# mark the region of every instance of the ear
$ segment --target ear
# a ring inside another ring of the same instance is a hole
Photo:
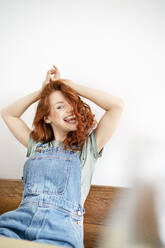
[[[50,120],[46,117],[44,115],[44,122],[46,123],[50,123]]]

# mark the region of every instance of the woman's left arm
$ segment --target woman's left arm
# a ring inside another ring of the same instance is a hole
[[[107,111],[113,108],[119,107],[119,108],[124,106],[124,102],[122,98],[117,97],[98,89],[90,88],[86,86],[74,83],[71,80],[63,79],[66,84],[72,88],[81,96],[86,98],[90,100],[100,107],[106,111]]]
[[[90,88],[83,85],[80,85],[75,83],[70,80],[65,79],[64,84],[66,81],[66,84],[75,90],[79,95],[88,99],[92,101],[106,111],[101,118],[96,128],[96,136],[98,151],[99,152],[109,140],[114,132],[119,122],[121,115],[123,111],[124,105],[125,104],[122,98],[114,96],[101,90]]]

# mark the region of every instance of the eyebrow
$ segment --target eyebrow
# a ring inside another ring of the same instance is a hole
[[[56,103],[55,104],[55,105],[59,103],[64,103],[64,101],[60,101]]]

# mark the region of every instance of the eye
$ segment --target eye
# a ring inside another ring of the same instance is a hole
[[[56,108],[59,109],[59,108],[65,106],[63,105],[59,106]]]

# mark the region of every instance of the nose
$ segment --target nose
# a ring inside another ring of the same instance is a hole
[[[72,106],[69,104],[68,103],[67,112],[72,113],[73,111],[73,106]]]

